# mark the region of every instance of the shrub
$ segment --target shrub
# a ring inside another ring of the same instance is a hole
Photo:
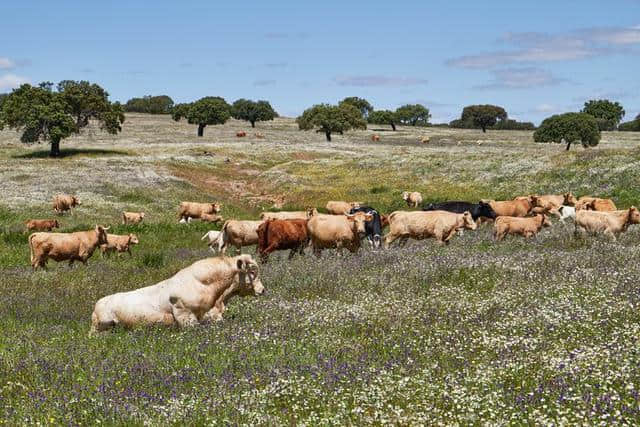
[[[562,142],[566,142],[568,151],[572,143],[580,141],[585,148],[598,145],[600,138],[600,132],[596,119],[591,115],[584,113],[563,113],[565,114],[554,115],[544,120],[534,134],[534,141],[543,143],[552,142],[558,143]]]

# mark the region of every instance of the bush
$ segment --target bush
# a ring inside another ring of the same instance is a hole
[[[638,119],[631,121],[622,123],[618,126],[618,130],[621,131],[640,131],[640,119]]]
[[[498,130],[535,130],[534,124],[530,122],[519,122],[515,120],[508,119],[506,120],[502,120],[498,121],[495,125],[491,127],[491,129]]]
[[[170,114],[175,102],[167,95],[153,96],[149,95],[141,98],[133,98],[127,101],[124,107],[125,112],[133,112],[153,114]]]
[[[534,134],[534,141],[543,143],[552,142],[558,143],[563,142],[567,143],[567,150],[569,150],[572,143],[580,141],[585,148],[598,145],[600,138],[600,132],[597,121],[593,116],[585,113],[563,113],[565,114],[554,115],[544,120]]]

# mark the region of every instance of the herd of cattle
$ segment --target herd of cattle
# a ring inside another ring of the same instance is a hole
[[[402,245],[409,239],[435,238],[439,244],[448,244],[451,238],[465,229],[474,230],[484,222],[493,222],[493,235],[496,242],[511,234],[528,238],[536,236],[543,226],[551,226],[550,217],[555,216],[562,222],[569,218],[574,221],[576,233],[601,233],[614,238],[633,224],[640,224],[640,211],[635,207],[619,211],[612,200],[585,196],[578,199],[571,193],[560,195],[530,195],[504,201],[482,200],[477,203],[454,201],[424,205],[420,192],[403,192],[402,197],[408,206],[422,210],[396,211],[386,215],[358,202],[331,201],[325,206],[327,214],[319,213],[315,208],[299,211],[263,212],[258,220],[225,220],[220,231],[211,230],[202,237],[213,251],[223,255],[196,262],[156,285],[104,297],[97,302],[92,317],[92,332],[104,331],[116,325],[133,326],[140,323],[156,323],[186,325],[221,320],[227,302],[232,296],[261,295],[266,291],[258,276],[258,266],[251,256],[242,254],[242,247],[256,245],[261,262],[267,262],[271,252],[290,249],[289,258],[302,253],[309,245],[318,257],[323,249],[358,251],[362,241],[367,240],[373,248],[388,247],[397,239]],[[131,253],[130,247],[140,242],[135,234],[121,235],[107,234],[109,228],[97,224],[93,230],[69,233],[54,233],[50,231],[61,226],[56,219],[26,221],[25,225],[32,233],[28,238],[32,269],[45,268],[48,260],[86,263],[98,247],[105,254],[111,251]],[[195,219],[211,222],[223,222],[220,203],[182,202],[179,207],[179,221],[186,224]],[[53,202],[54,213],[61,214],[81,204],[75,196],[57,195]],[[145,218],[144,212],[122,212],[122,224],[140,224]],[[224,256],[231,245],[241,253],[234,257]],[[387,226],[390,231],[385,235],[381,235]]]

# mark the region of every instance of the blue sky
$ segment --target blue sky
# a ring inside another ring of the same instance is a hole
[[[334,103],[346,96],[365,96],[377,109],[394,108],[405,103],[422,102],[431,109],[434,123],[457,118],[464,104],[490,103],[504,106],[513,118],[537,122],[553,113],[579,110],[586,99],[605,97],[622,103],[630,120],[640,111],[640,0],[483,1],[395,1],[391,2],[359,1],[246,1],[242,2],[198,1],[64,1],[4,0],[0,11],[0,92],[6,92],[23,82],[57,81],[68,79],[96,81],[108,90],[112,99],[121,101],[148,94],[168,94],[178,103],[210,95],[224,96],[230,103],[238,98],[267,99],[282,115],[295,116],[314,103]]]

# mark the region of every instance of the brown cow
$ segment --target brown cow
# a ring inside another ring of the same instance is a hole
[[[330,201],[328,201],[325,207],[329,214],[336,215],[343,215],[348,212],[352,209],[361,207],[359,202]]]
[[[47,219],[48,220],[42,219],[33,219],[25,222],[27,230],[32,231],[50,231],[54,228],[59,228],[60,226],[59,222],[53,218],[53,220]]]
[[[640,224],[640,212],[634,205],[627,210],[605,211],[592,211],[583,209],[576,212],[575,227],[575,233],[581,232],[602,233],[611,237],[615,240],[617,235],[627,230],[628,226],[632,224]]]
[[[406,191],[402,193],[402,197],[409,207],[413,207],[416,208],[421,204],[422,204],[423,199],[421,193],[417,192],[410,192]]]
[[[118,254],[126,252],[131,256],[132,256],[130,249],[131,245],[138,244],[139,242],[138,237],[134,234],[123,235],[107,234],[107,242],[100,245],[100,249],[103,257],[106,254],[117,251]]]
[[[236,132],[236,137],[246,137],[246,132],[244,131],[240,131]]]
[[[575,205],[577,210],[582,210],[609,211],[614,211],[617,209],[615,203],[610,199],[606,199],[598,198],[587,196],[582,196]]]
[[[409,238],[420,240],[431,237],[435,237],[439,244],[448,244],[449,241],[458,230],[467,229],[474,230],[478,227],[470,212],[467,211],[462,214],[453,213],[445,211],[397,211],[389,214],[390,228],[390,232],[385,236],[384,241],[385,248],[389,248],[390,243],[401,237],[404,244]]]
[[[528,215],[536,204],[536,196],[525,196],[523,197],[516,197],[515,199],[506,201],[486,201],[495,212],[497,216],[501,216],[524,217]]]
[[[46,268],[46,263],[49,258],[59,262],[68,260],[71,267],[76,259],[86,265],[88,258],[90,258],[97,247],[102,244],[107,243],[107,236],[106,231],[110,228],[96,225],[94,230],[70,233],[56,233],[40,232],[34,233],[29,236],[29,242],[31,258],[31,264],[34,270],[38,268]]]
[[[214,214],[203,214],[200,216],[200,220],[204,222],[209,222],[214,223],[223,222],[224,218],[220,215]]]
[[[536,236],[537,234],[543,226],[551,226],[551,223],[545,214],[536,214],[535,216],[526,218],[520,217],[500,216],[495,220],[494,227],[494,239],[497,241],[502,241],[507,234],[516,234],[528,238]]]
[[[332,248],[336,248],[340,254],[343,247],[347,248],[350,252],[356,252],[360,247],[361,239],[365,237],[366,233],[365,223],[373,220],[373,215],[362,212],[356,212],[355,214],[345,215],[312,215],[308,221],[307,226],[308,232],[313,246],[313,250],[316,256],[320,256],[322,249]]]
[[[259,226],[257,231],[258,237],[258,252],[263,262],[267,262],[269,254],[277,250],[291,250],[289,254],[289,260],[297,253],[304,254],[304,250],[309,242],[309,237],[307,229],[307,224],[308,220],[296,219],[291,220],[269,220],[264,222]]]
[[[53,209],[55,213],[60,214],[64,213],[65,211],[69,211],[73,207],[81,205],[81,203],[76,196],[61,194],[54,196],[53,201]]]
[[[244,246],[256,245],[258,242],[258,238],[257,229],[263,221],[235,220],[227,220],[224,224],[221,230],[222,236],[221,235],[222,243],[219,247],[222,254],[226,254],[226,251],[229,246],[234,246],[241,253]]]
[[[135,213],[137,212],[128,212],[124,211],[122,212],[123,224],[137,224],[142,222],[145,217],[145,213],[143,212]]]
[[[546,211],[557,210],[563,205],[570,206],[574,206],[578,200],[577,200],[573,194],[569,192],[562,195],[536,195],[535,200],[536,204],[533,210],[536,211],[536,208],[541,208]]]
[[[215,214],[219,213],[221,209],[221,205],[218,203],[208,203],[186,202],[181,202],[179,208],[179,217],[180,221],[188,222],[194,218],[200,218],[204,214]]]
[[[371,136],[371,141],[375,142],[380,141],[380,136],[376,134],[372,135]]]

